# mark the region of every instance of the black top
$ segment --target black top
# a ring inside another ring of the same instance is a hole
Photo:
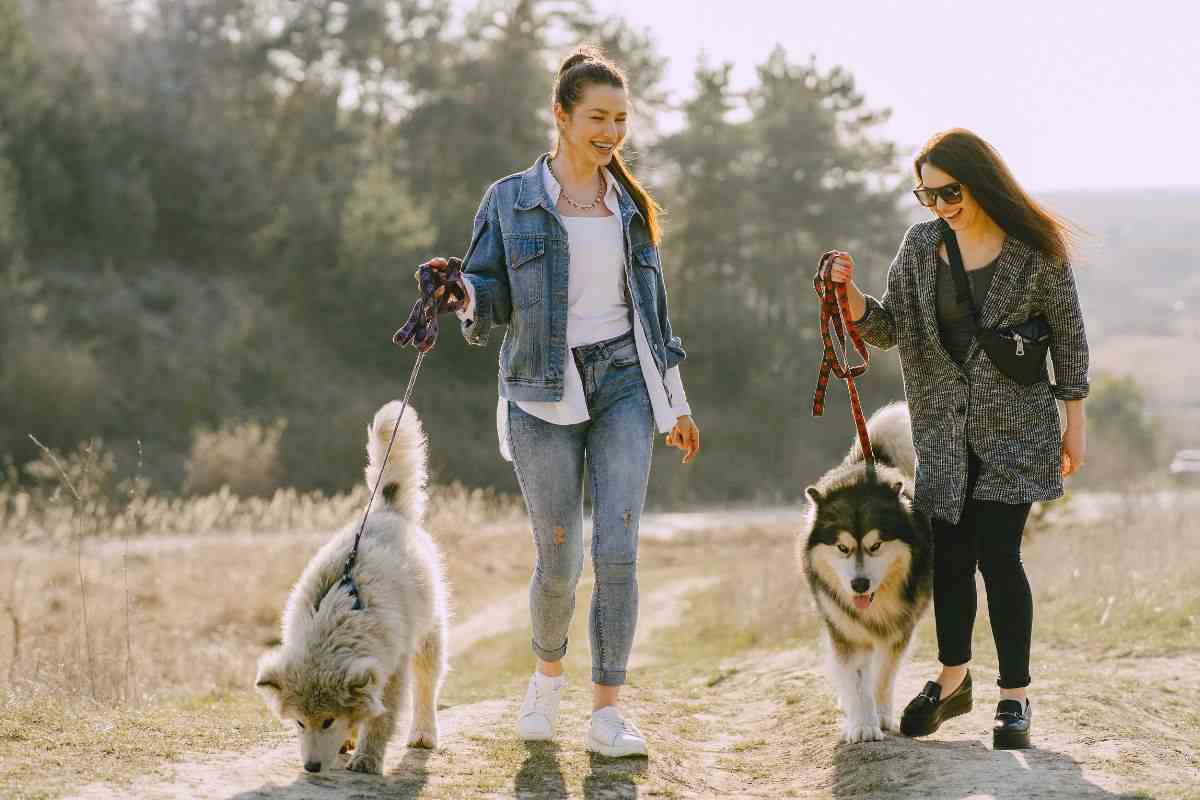
[[[939,268],[937,274],[937,316],[940,338],[945,349],[957,363],[963,364],[975,332],[975,324],[972,317],[970,304],[964,299],[960,300],[957,295],[957,289],[951,266],[938,257]],[[976,307],[981,309],[994,275],[998,259],[978,269],[966,271],[974,297]]]

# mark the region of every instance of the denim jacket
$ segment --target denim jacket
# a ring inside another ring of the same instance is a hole
[[[486,346],[493,324],[507,325],[499,356],[500,396],[513,401],[556,401],[562,398],[565,365],[569,258],[567,232],[560,214],[549,198],[542,178],[543,155],[527,170],[498,180],[487,189],[475,218],[470,246],[463,260],[463,270],[475,294],[474,320],[463,324],[463,334],[469,344]],[[646,222],[627,190],[620,189],[618,199],[624,233],[626,286],[641,320],[660,376],[684,359],[685,353],[669,322],[665,285],[657,248],[651,240]]]

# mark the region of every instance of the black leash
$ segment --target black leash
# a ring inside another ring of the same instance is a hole
[[[408,406],[415,382],[426,354],[435,346],[439,331],[437,317],[439,313],[456,310],[465,304],[467,296],[461,269],[462,259],[449,258],[444,269],[434,269],[428,261],[421,265],[415,274],[421,295],[413,306],[405,323],[393,336],[393,343],[401,347],[411,344],[418,350],[418,356],[414,364],[402,402],[380,469],[380,476],[372,487],[359,529],[355,536],[352,548],[344,564],[342,576],[337,586],[343,587],[354,600],[352,610],[363,610],[365,606],[358,587],[351,574],[357,560],[360,543],[371,508],[394,444],[403,415]],[[314,605],[318,609],[324,595]]]
[[[398,416],[383,458],[380,475],[373,485],[359,529],[355,536],[353,546],[344,564],[343,573],[338,586],[345,587],[349,595],[354,598],[353,610],[363,610],[365,606],[357,586],[352,576],[352,571],[357,559],[360,541],[377,491],[382,481],[383,471],[386,467],[404,413],[406,409],[418,374],[426,353],[420,352],[413,367]],[[316,605],[319,607],[320,599]]]

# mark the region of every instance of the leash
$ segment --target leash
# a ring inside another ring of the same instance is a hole
[[[823,416],[825,397],[831,373],[846,382],[858,438],[868,469],[873,469],[875,461],[861,404],[854,380],[866,372],[869,364],[868,350],[852,320],[850,311],[846,284],[834,282],[827,272],[835,253],[827,252],[822,255],[814,282],[814,289],[821,300],[820,328],[824,351],[812,407],[812,416]],[[846,344],[847,333],[862,360],[861,364],[849,366],[849,350]],[[831,326],[838,339],[843,353],[840,357],[834,346]]]
[[[373,486],[350,552],[346,559],[338,586],[343,587],[354,600],[352,610],[362,610],[366,607],[352,574],[358,555],[362,535],[379,486],[382,482],[382,469],[386,468],[404,414],[425,356],[435,346],[439,331],[437,316],[441,311],[454,311],[466,302],[466,289],[447,291],[447,287],[462,286],[461,259],[450,258],[445,270],[433,270],[426,261],[415,273],[422,294],[414,304],[405,323],[393,336],[393,343],[401,347],[412,344],[418,351],[394,426],[383,458],[380,477]],[[323,596],[314,604],[319,608]]]
[[[345,587],[349,595],[354,599],[353,610],[363,610],[365,606],[351,572],[357,560],[360,541],[375,497],[382,480],[382,469],[380,475],[373,485],[359,529],[355,536],[352,548],[345,562],[339,586]],[[393,447],[404,412],[407,407],[418,374],[426,353],[420,352],[412,369],[401,407],[382,461],[385,468]]]

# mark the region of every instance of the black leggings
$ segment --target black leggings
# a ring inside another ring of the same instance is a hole
[[[977,566],[984,578],[990,619],[999,662],[999,687],[1011,689],[1026,687],[1030,684],[1029,667],[1033,611],[1031,590],[1020,558],[1020,544],[1031,504],[1011,504],[973,499],[971,495],[979,470],[978,458],[970,452],[966,501],[961,519],[957,525],[935,518],[932,525],[934,537],[934,603],[940,663],[947,666],[958,666],[971,661],[972,632],[977,610],[975,571]]]

